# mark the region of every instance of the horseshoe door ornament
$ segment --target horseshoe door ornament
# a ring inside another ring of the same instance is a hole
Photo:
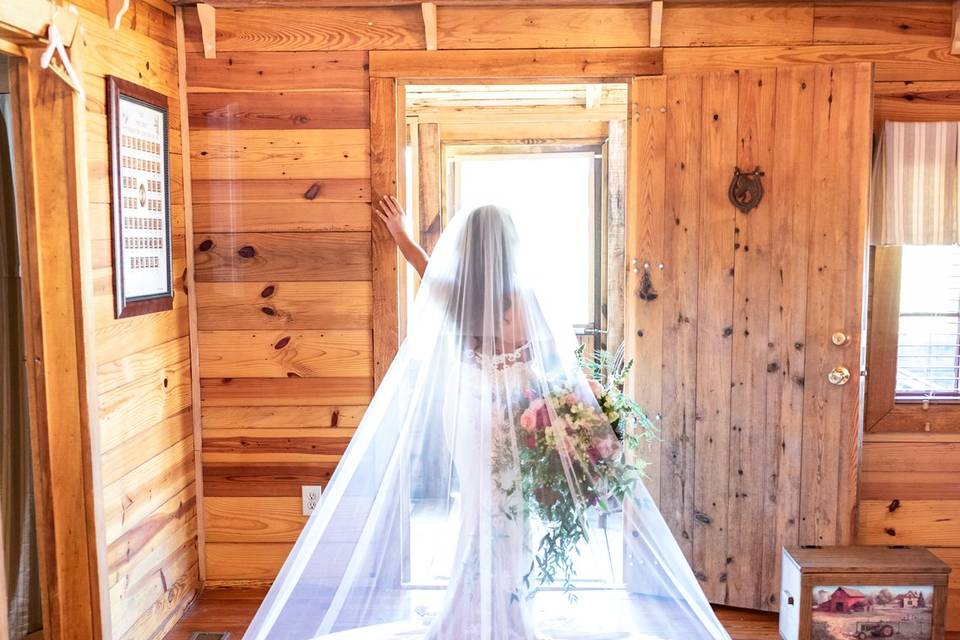
[[[761,178],[764,174],[758,166],[751,172],[742,172],[739,167],[735,167],[734,175],[729,188],[728,195],[731,203],[742,213],[747,213],[759,204],[764,194]]]

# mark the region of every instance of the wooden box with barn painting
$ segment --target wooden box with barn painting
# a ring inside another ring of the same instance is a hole
[[[781,599],[779,625],[782,640],[842,640],[880,638],[899,640],[943,640],[949,566],[925,549],[906,547],[846,546],[787,548],[782,553]]]

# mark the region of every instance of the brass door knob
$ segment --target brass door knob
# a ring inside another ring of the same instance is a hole
[[[849,343],[851,339],[849,335],[842,331],[838,331],[832,334],[831,339],[832,343],[837,346],[843,346]]]
[[[849,370],[847,367],[840,365],[831,370],[828,374],[828,380],[831,384],[841,386],[846,384],[850,379],[851,375]]]

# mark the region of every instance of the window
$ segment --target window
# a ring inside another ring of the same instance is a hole
[[[960,365],[960,269],[960,247],[948,246],[903,246],[901,255],[900,296],[895,399],[901,400],[944,399],[960,399],[960,377],[957,370]]]
[[[602,289],[600,257],[602,252],[601,235],[598,228],[602,211],[598,194],[602,187],[598,182],[600,157],[599,150],[539,153],[459,153],[451,148],[447,154],[451,201],[448,207],[451,213],[490,203],[500,204],[511,210],[520,235],[541,281],[562,289],[570,321],[581,335],[592,337],[601,329],[599,313]]]
[[[960,246],[906,245],[875,247],[872,251],[872,267],[868,323],[865,431],[934,432],[960,431]]]

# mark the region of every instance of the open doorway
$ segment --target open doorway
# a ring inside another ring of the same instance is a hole
[[[15,191],[14,166],[19,152],[14,146],[10,61],[6,55],[0,54],[0,355],[0,487],[0,562],[3,572],[0,576],[0,636],[14,640],[38,637],[43,625],[29,410],[27,370],[25,364],[24,319],[22,304],[22,284],[17,200]]]
[[[409,84],[405,88],[406,153],[403,159],[406,207],[411,211],[415,236],[429,253],[443,229],[457,213],[484,204],[495,203],[509,208],[544,280],[562,284],[568,304],[568,314],[588,355],[598,349],[616,351],[622,343],[623,325],[624,212],[627,87],[626,83],[582,83],[574,84],[500,84],[468,85]],[[408,302],[416,286],[410,274],[407,279]]]
[[[405,145],[400,168],[401,198],[410,214],[413,236],[430,254],[443,230],[455,217],[487,203],[507,207],[541,280],[563,289],[566,311],[588,358],[598,350],[615,352],[622,346],[624,315],[624,248],[627,105],[626,82],[557,84],[406,84],[404,90]],[[439,544],[428,532],[447,515],[448,486],[423,482],[422,477],[403,487],[411,506],[404,512],[403,579],[406,589],[435,589],[450,577],[417,571],[416,567],[450,566],[456,545],[456,536]],[[622,553],[622,513],[613,513],[594,525],[606,532],[608,538],[578,562],[579,587],[589,589],[610,580],[617,584],[627,580]],[[400,310],[409,306],[419,284],[414,270],[406,268]],[[610,549],[609,563],[594,562]],[[459,508],[459,491],[453,491],[454,509]]]

